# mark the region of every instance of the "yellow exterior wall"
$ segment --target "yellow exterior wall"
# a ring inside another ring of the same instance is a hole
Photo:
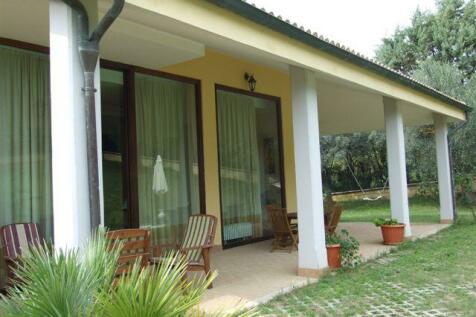
[[[258,51],[290,64],[324,73],[369,89],[380,94],[395,98],[459,120],[466,120],[466,115],[464,111],[418,91],[348,62],[279,33],[205,1],[199,0],[127,0],[127,2],[150,11],[155,12],[213,34],[240,44],[252,50]]]
[[[161,69],[166,72],[198,79],[201,81],[202,112],[203,122],[204,161],[205,179],[205,189],[207,213],[218,217],[219,223],[215,240],[216,245],[221,244],[220,204],[217,135],[215,89],[215,83],[240,89],[249,90],[244,77],[245,72],[253,73],[257,81],[256,92],[279,97],[281,98],[282,125],[286,197],[287,205],[290,210],[296,210],[296,197],[293,148],[292,117],[289,76],[285,73],[241,60],[207,49],[205,57]]]

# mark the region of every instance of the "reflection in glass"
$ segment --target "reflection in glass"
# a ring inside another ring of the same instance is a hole
[[[102,137],[103,163],[103,182],[105,226],[110,229],[117,229],[129,227],[129,222],[127,204],[124,193],[123,165],[124,159],[124,127],[124,81],[122,72],[108,69],[101,69],[101,103]]]

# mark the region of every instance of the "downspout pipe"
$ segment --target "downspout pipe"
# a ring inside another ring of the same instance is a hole
[[[71,7],[77,16],[78,27],[77,31],[78,43],[78,49],[84,76],[84,85],[82,89],[84,94],[87,148],[88,184],[89,193],[90,221],[92,231],[100,226],[101,219],[99,178],[96,118],[95,92],[97,91],[94,85],[95,72],[99,56],[99,44],[101,39],[108,29],[120,14],[124,6],[124,0],[113,0],[113,4],[91,33],[89,30],[89,20],[87,12],[83,4],[78,0],[63,0],[64,3]]]

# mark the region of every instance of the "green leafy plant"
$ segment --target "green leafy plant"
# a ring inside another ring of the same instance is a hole
[[[119,255],[117,251],[107,251],[107,243],[101,232],[89,241],[86,247],[80,249],[58,250],[54,253],[45,245],[34,248],[20,262],[15,272],[17,280],[14,287],[9,289],[8,297],[1,296],[0,309],[4,316],[88,316],[93,314],[99,294],[108,290],[113,280],[117,259]]]
[[[327,246],[340,244],[341,242],[340,236],[336,234],[326,234],[326,244]]]
[[[345,268],[352,268],[357,266],[362,263],[362,259],[359,252],[360,244],[358,240],[355,237],[351,236],[347,230],[343,229],[339,233],[335,233],[326,235],[326,245],[332,245],[339,244],[340,246],[341,265]]]
[[[393,218],[377,218],[373,221],[375,225],[375,226],[379,227],[383,225],[397,225],[401,224],[395,219]]]
[[[210,314],[200,311],[197,306],[202,295],[215,277],[216,273],[188,281],[185,277],[187,265],[179,253],[169,254],[161,265],[149,267],[142,269],[138,262],[134,265],[130,274],[114,281],[119,253],[118,248],[110,249],[104,234],[104,230],[100,230],[84,247],[77,249],[49,251],[47,247],[32,248],[30,255],[24,258],[15,272],[18,280],[17,285],[9,289],[9,295],[0,298],[0,311],[3,316],[56,316],[84,317],[93,316],[109,317],[156,316],[209,316]],[[254,312],[236,313],[214,313],[210,316],[251,316]]]

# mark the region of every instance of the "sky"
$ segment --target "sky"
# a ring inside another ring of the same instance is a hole
[[[412,16],[416,9],[435,11],[435,0],[248,0],[248,2],[253,3],[258,7],[271,11],[276,15],[280,15],[284,18],[303,26],[305,29],[309,29],[362,53],[367,56],[374,57],[374,52],[384,38],[392,35],[397,27],[410,25]]]

